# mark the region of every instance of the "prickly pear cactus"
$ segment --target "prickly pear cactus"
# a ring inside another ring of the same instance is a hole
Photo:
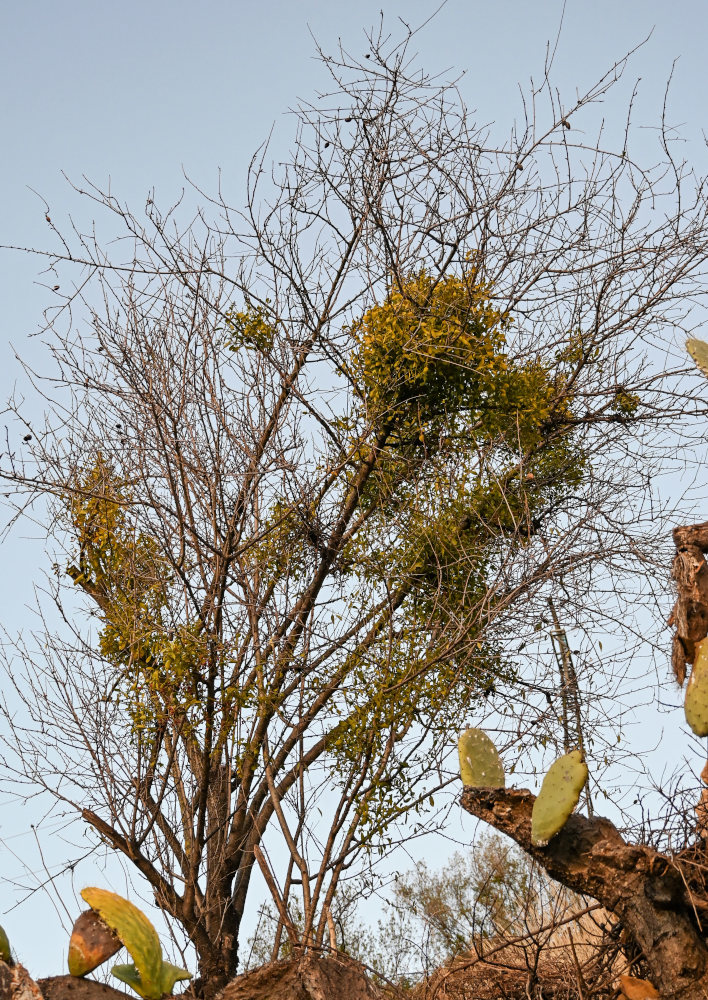
[[[708,736],[708,639],[704,639],[696,644],[696,656],[686,690],[684,706],[686,720],[695,734],[700,737]]]
[[[686,347],[694,362],[704,375],[708,378],[708,343],[698,338],[688,338],[686,342]]]
[[[480,729],[470,728],[461,735],[458,742],[458,746],[461,778],[464,785],[474,787],[505,787],[505,776],[502,764],[495,746],[489,737]]]
[[[157,990],[162,962],[162,954],[158,935],[148,918],[130,902],[110,891],[94,887],[88,887],[81,891],[82,898],[97,912],[104,922],[118,937],[129,952],[135,963],[145,989],[149,992],[153,985]],[[159,1000],[158,993],[155,1000]]]
[[[579,750],[575,750],[556,760],[551,766],[543,781],[541,789],[533,807],[531,839],[535,846],[546,846],[549,842],[563,827],[577,804],[580,794],[587,780],[588,770]]]
[[[0,927],[0,960],[9,964],[12,962],[11,951],[9,941],[7,935],[1,925]]]
[[[81,977],[92,971],[119,951],[122,946],[121,941],[94,910],[90,909],[81,914],[74,924],[69,946],[68,959],[69,972],[72,976]]]
[[[161,972],[161,978],[160,983],[163,996],[170,995],[173,991],[174,986],[177,981],[183,981],[191,979],[192,975],[184,969],[166,961],[163,961]]]
[[[111,970],[113,975],[122,982],[129,986],[140,996],[148,1000],[153,1000],[153,994],[145,992],[144,985],[135,965],[131,964],[117,965]],[[163,961],[161,971],[159,985],[159,997],[171,995],[176,981],[191,979],[191,973],[168,962]]]
[[[116,977],[128,985],[145,1000],[159,1000],[171,992],[175,982],[179,979],[188,979],[192,977],[185,969],[180,969],[163,960],[161,948],[157,933],[148,918],[133,904],[114,893],[99,888],[89,887],[81,891],[82,897],[98,914],[102,920],[117,936],[133,958],[134,964],[115,966],[112,971]]]

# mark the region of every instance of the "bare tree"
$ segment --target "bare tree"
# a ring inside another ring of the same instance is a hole
[[[60,234],[48,267],[73,276],[75,290],[47,320],[54,367],[48,377],[29,372],[48,407],[45,426],[32,428],[31,460],[6,450],[1,473],[57,540],[56,603],[63,620],[17,650],[7,668],[28,715],[7,711],[3,776],[56,796],[145,877],[159,906],[180,925],[198,953],[202,993],[217,991],[237,970],[239,933],[255,863],[260,864],[294,948],[317,949],[332,943],[330,913],[338,882],[425,825],[427,800],[450,783],[449,748],[466,714],[493,708],[514,715],[520,744],[534,725],[556,732],[558,682],[502,650],[531,638],[549,600],[562,586],[564,619],[622,618],[620,581],[654,573],[659,519],[651,477],[702,407],[665,378],[666,329],[689,326],[708,244],[704,185],[674,160],[665,132],[660,166],[642,170],[631,157],[629,114],[619,149],[605,150],[602,129],[591,142],[585,130],[626,66],[620,63],[573,104],[563,105],[546,78],[528,93],[522,119],[503,140],[475,122],[456,89],[418,71],[409,46],[378,34],[362,59],[321,54],[331,92],[297,107],[294,150],[289,162],[271,167],[265,146],[252,161],[245,209],[215,197],[184,226],[179,205],[163,215],[150,199],[143,218],[95,187],[79,190],[117,222],[124,238],[107,246],[77,230]],[[67,574],[86,596],[89,618],[76,618],[63,594]],[[582,722],[602,733],[602,685]],[[278,838],[290,859],[281,871],[274,862]],[[296,896],[304,918],[298,930],[290,912]]]

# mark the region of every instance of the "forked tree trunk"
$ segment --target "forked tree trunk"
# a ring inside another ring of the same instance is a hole
[[[708,911],[708,900],[690,898],[680,876],[667,857],[650,848],[626,843],[610,820],[572,815],[562,830],[542,849],[531,844],[531,814],[535,797],[529,790],[465,788],[461,801],[464,809],[510,837],[552,877],[574,891],[592,896],[618,917],[644,955],[651,971],[652,982],[665,1000],[708,1000],[708,949],[699,929],[695,914]]]

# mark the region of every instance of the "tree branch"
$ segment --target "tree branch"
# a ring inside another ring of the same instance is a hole
[[[535,796],[526,789],[464,789],[461,802],[463,809],[510,837],[555,879],[574,891],[594,897],[619,918],[644,954],[652,974],[652,980],[663,996],[678,1000],[693,1000],[708,996],[708,950],[693,917],[693,903],[669,858],[647,846],[628,844],[609,820],[599,817],[590,819],[575,813],[546,848],[534,847],[531,841],[531,817]]]

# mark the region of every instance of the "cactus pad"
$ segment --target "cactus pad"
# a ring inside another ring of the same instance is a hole
[[[694,362],[704,375],[708,378],[708,343],[698,338],[689,338],[686,342],[686,347]]]
[[[111,971],[113,975],[132,989],[145,1000],[157,1000],[157,996],[162,997],[171,995],[176,981],[191,979],[191,975],[187,971],[163,960],[159,984],[159,995],[157,990],[150,992],[146,991],[139,973],[134,964],[115,965]]]
[[[112,975],[127,985],[137,993],[140,997],[147,998],[148,996],[145,991],[141,978],[134,964],[126,964],[116,965],[111,969]]]
[[[81,977],[92,971],[120,950],[122,946],[120,939],[103,921],[95,911],[91,909],[82,913],[76,921],[73,928],[69,946],[68,961],[69,973],[73,976]]]
[[[133,904],[114,893],[98,888],[89,888],[82,890],[81,895],[130,953],[135,963],[115,966],[112,971],[117,978],[128,985],[145,1000],[160,1000],[164,996],[169,995],[177,981],[192,978],[190,973],[163,960],[158,935],[148,918]],[[114,949],[106,958],[119,949]]]
[[[144,990],[141,995],[159,1000],[161,970],[163,959],[158,935],[148,918],[134,905],[113,892],[89,886],[80,892],[83,898],[118,937],[133,959]]]
[[[176,966],[169,962],[163,961],[161,973],[161,987],[163,991],[163,996],[171,994],[177,981],[182,981],[191,979],[192,975],[183,968]]]
[[[696,643],[696,656],[686,690],[684,706],[686,720],[695,734],[700,737],[708,736],[708,638]]]
[[[464,785],[472,787],[504,787],[506,782],[503,767],[496,748],[490,738],[481,729],[469,728],[460,737],[458,743],[461,779]]]
[[[556,760],[551,766],[543,781],[542,787],[533,805],[531,839],[534,846],[545,846],[561,830],[577,804],[580,794],[587,780],[588,770],[579,750],[575,750]]]
[[[12,963],[10,944],[6,933],[0,925],[0,961],[10,964]]]

